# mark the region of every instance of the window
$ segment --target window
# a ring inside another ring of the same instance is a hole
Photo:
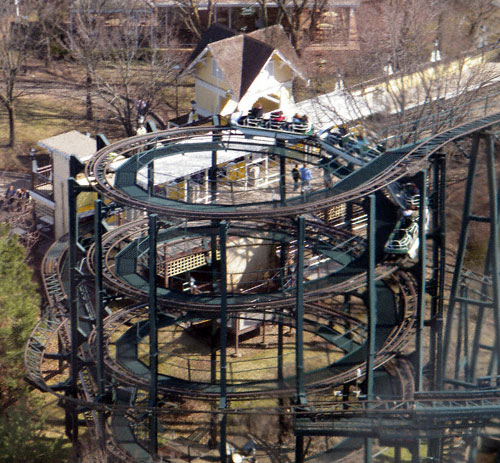
[[[269,76],[273,76],[274,74],[274,61],[271,59],[266,65],[264,69],[264,71],[268,73]]]
[[[223,79],[223,74],[218,65],[215,59],[212,59],[212,76],[216,78],[217,79]]]

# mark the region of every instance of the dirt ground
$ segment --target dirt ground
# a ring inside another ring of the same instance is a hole
[[[118,119],[105,108],[99,105],[99,100],[94,100],[94,120],[86,120],[86,98],[84,74],[81,68],[72,62],[54,61],[47,67],[40,61],[30,60],[16,83],[16,92],[23,94],[16,102],[16,146],[12,148],[7,147],[9,130],[6,111],[0,109],[0,170],[15,171],[29,171],[30,165],[28,153],[31,148],[36,148],[37,141],[71,130],[76,130],[93,135],[103,132],[110,141],[116,141],[126,136],[124,130]],[[188,107],[193,89],[189,83],[184,83],[178,87],[180,106],[182,110]],[[167,120],[175,116],[168,105],[159,103],[158,115]],[[174,87],[166,89],[165,98],[175,93]]]

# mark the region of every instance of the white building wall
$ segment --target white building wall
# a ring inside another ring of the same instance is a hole
[[[70,175],[70,168],[68,156],[54,152],[52,153],[53,165],[53,185],[55,209],[54,216],[54,225],[55,239],[57,240],[68,232],[68,191],[67,182]]]

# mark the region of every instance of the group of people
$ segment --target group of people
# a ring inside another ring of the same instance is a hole
[[[313,177],[309,168],[304,163],[302,167],[298,168],[298,164],[295,165],[291,172],[294,183],[294,191],[297,191],[301,186],[301,192],[307,191],[312,188],[310,183]]]
[[[15,189],[11,183],[8,187],[5,193],[5,197],[1,205],[5,208],[11,208],[16,201],[28,202],[30,199],[30,195],[26,188],[21,188]]]
[[[248,111],[247,115],[242,115],[237,119],[237,123],[241,125],[260,126],[277,130],[298,131],[306,133],[311,128],[307,114],[295,113],[291,120],[287,120],[286,116],[282,110],[276,110],[270,113],[268,119],[263,120],[264,112],[263,104],[257,103]]]

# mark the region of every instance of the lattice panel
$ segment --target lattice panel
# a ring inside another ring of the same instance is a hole
[[[341,204],[327,209],[326,212],[326,219],[325,216],[325,212],[324,210],[320,211],[317,212],[317,216],[323,220],[325,220],[329,222],[340,219],[344,220],[346,210],[346,206],[345,204]]]
[[[335,206],[328,209],[328,214],[327,219],[328,221],[332,221],[336,219],[342,218],[345,216],[346,206],[345,204],[342,204]]]
[[[196,253],[179,258],[174,260],[167,263],[167,276],[174,276],[194,269],[199,268],[207,264],[211,257],[211,251],[205,252]],[[218,260],[220,260],[220,252],[218,249],[216,255]]]

